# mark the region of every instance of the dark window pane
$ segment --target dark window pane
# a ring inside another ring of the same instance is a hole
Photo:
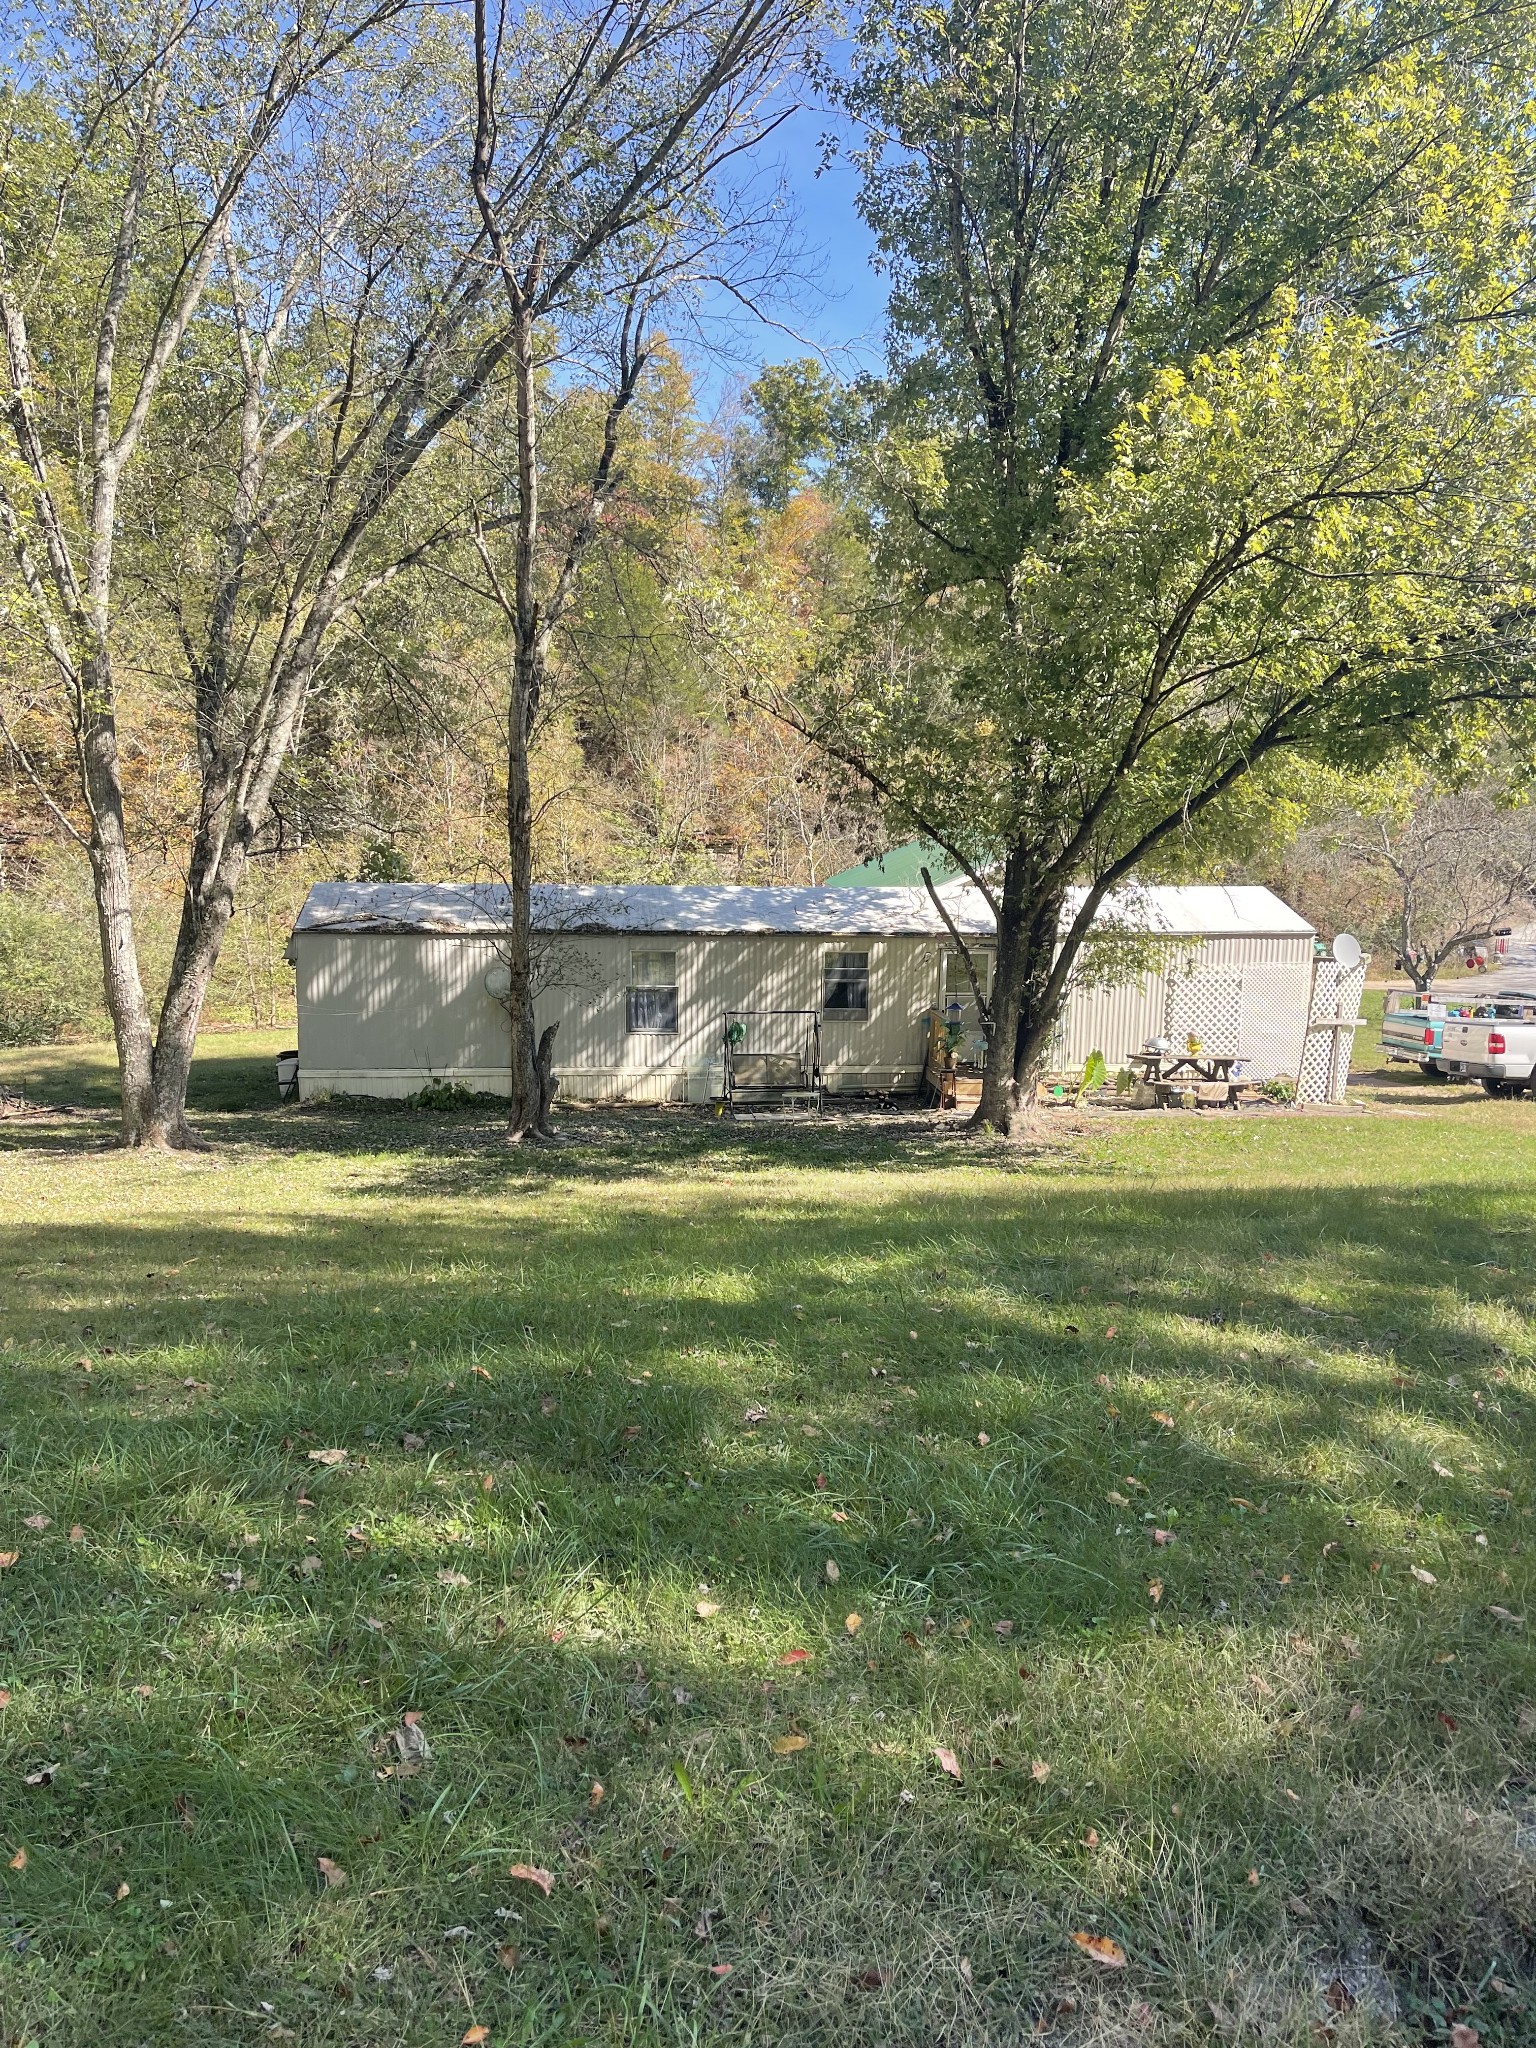
[[[632,1033],[647,1032],[676,1034],[678,1027],[678,993],[675,987],[645,987],[629,989],[627,1029]]]
[[[828,1012],[867,1014],[869,1003],[869,956],[867,952],[828,954],[825,961],[824,1010]]]

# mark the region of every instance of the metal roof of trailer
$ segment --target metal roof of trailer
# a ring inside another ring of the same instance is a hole
[[[1271,890],[1259,885],[1188,884],[1184,885],[1134,885],[1107,898],[1099,914],[1130,927],[1189,937],[1263,936],[1314,937],[1316,928]],[[1072,917],[1085,892],[1080,889],[1069,891],[1062,922]]]
[[[532,889],[534,926],[544,932],[727,935],[787,933],[864,936],[941,935],[946,927],[923,889],[873,888],[539,884]],[[295,925],[295,931],[494,933],[507,928],[508,890],[501,884],[319,883],[312,888]],[[983,900],[970,890],[974,903],[955,903],[950,910],[961,930],[982,937],[993,925]]]
[[[544,932],[709,935],[792,934],[831,936],[946,936],[946,926],[924,889],[909,887],[787,887],[540,884],[533,888],[534,927]],[[507,929],[508,892],[503,884],[327,883],[314,884],[295,923],[295,932],[493,934]],[[1103,915],[1127,926],[1181,936],[1311,936],[1314,928],[1268,889],[1251,885],[1157,885],[1125,891],[1107,900]],[[989,937],[994,923],[983,896],[969,883],[951,882],[940,889],[946,907],[962,934]]]

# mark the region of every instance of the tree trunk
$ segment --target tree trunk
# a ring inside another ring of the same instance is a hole
[[[507,1005],[510,1025],[510,1107],[507,1134],[509,1144],[548,1134],[547,1104],[540,1080],[534,1011],[531,904],[533,810],[528,750],[530,701],[537,701],[534,677],[537,655],[531,650],[520,647],[515,655],[512,693],[508,711],[508,750],[507,816],[510,902],[502,949],[510,977]]]
[[[978,1106],[970,1123],[973,1129],[989,1128],[1008,1136],[1036,1096],[1043,1058],[1061,1006],[1061,994],[1048,999],[1047,988],[1057,950],[1061,897],[1056,893],[1042,894],[1035,885],[1032,864],[1015,851],[1007,860],[999,909],[991,1036]]]
[[[557,1021],[546,1026],[539,1039],[535,1062],[539,1092],[539,1131],[548,1135],[548,1114],[559,1085],[553,1071],[553,1049],[559,1026]]]
[[[203,1142],[186,1123],[186,1098],[192,1060],[203,1008],[232,914],[236,887],[245,863],[245,839],[226,845],[211,872],[206,864],[211,850],[208,835],[202,832],[184,893],[176,947],[158,1023],[154,1061],[153,1113],[155,1141],[176,1149],[202,1149]]]
[[[139,963],[133,914],[130,867],[115,725],[111,710],[113,685],[109,657],[100,644],[82,667],[82,697],[88,708],[81,733],[82,766],[92,822],[88,848],[103,967],[104,994],[113,1027],[120,1073],[121,1127],[123,1142],[131,1146],[155,1142],[153,1123],[153,1031]]]

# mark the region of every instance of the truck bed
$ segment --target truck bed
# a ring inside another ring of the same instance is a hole
[[[1491,995],[1475,1003],[1447,1006],[1436,1065],[1449,1075],[1480,1082],[1492,1092],[1510,1092],[1527,1087],[1536,1073],[1536,991],[1509,991]]]

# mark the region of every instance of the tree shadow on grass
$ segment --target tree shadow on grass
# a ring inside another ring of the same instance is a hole
[[[1530,1991],[1528,1874],[1502,1856],[1496,1790],[1523,1762],[1516,1712],[1530,1679],[1518,1632],[1488,1615],[1490,1595],[1524,1611],[1531,1469],[1524,1274],[1483,1268],[1491,1220],[1524,1221],[1499,1181],[1232,1190],[1020,1175],[959,1182],[915,1209],[903,1174],[853,1203],[815,1177],[776,1196],[684,1175],[655,1198],[617,1184],[594,1212],[455,1201],[407,1160],[401,1213],[372,1197],[309,1216],[309,1240],[251,1218],[198,1212],[74,1231],[47,1220],[12,1223],[5,1443],[16,1564],[5,1575],[1,1814],[32,1859],[9,1891],[18,2021],[55,2014],[46,2039],[266,2039],[263,1998],[307,2041],[441,2041],[449,1986],[511,2038],[1013,2044],[1072,1997],[1106,2042],[1133,2034],[1144,2003],[1172,2030],[1213,2002],[1299,2042],[1325,2013],[1315,1974],[1364,1929],[1409,1994],[1467,2013],[1496,2041],[1489,1972]],[[1121,1937],[1133,1960],[1110,1991],[1067,1940],[1083,1924]],[[401,1714],[418,1710],[437,1754],[416,1777],[393,1776]],[[1407,1836],[1440,1803],[1480,1810],[1414,1850]],[[549,1901],[504,1875],[513,1860],[555,1873]],[[957,1749],[962,1786],[935,1764],[937,1744]],[[350,1873],[326,1893],[319,1855]]]

